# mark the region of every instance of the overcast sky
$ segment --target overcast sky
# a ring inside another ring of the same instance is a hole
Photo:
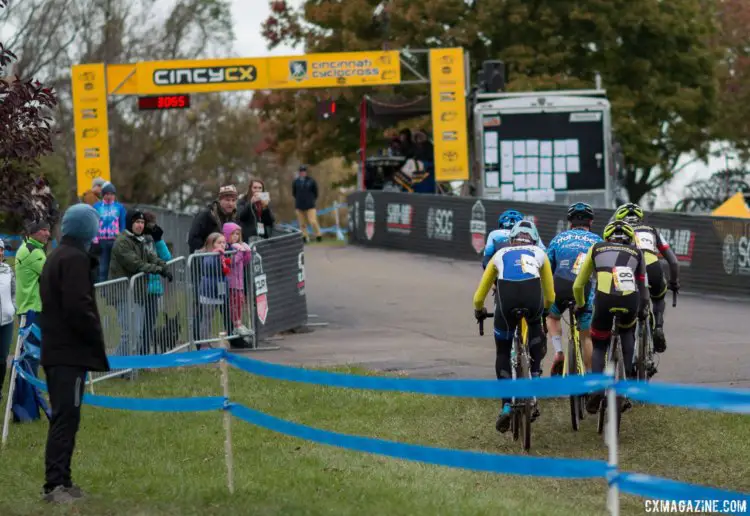
[[[258,56],[300,54],[303,50],[284,46],[277,47],[272,51],[268,51],[266,43],[261,34],[261,24],[270,16],[269,2],[265,0],[231,0],[235,34],[236,39],[234,45],[237,54],[244,57],[254,57]],[[302,5],[302,0],[287,0],[289,4],[296,7]]]

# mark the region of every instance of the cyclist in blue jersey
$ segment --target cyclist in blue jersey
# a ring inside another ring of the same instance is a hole
[[[524,215],[516,210],[507,210],[498,217],[498,229],[494,230],[488,235],[482,262],[483,269],[486,269],[487,265],[495,253],[500,249],[510,245],[509,235],[512,229],[516,224],[524,219]],[[534,244],[544,249],[546,249],[540,237]]]
[[[594,218],[594,210],[589,204],[580,202],[572,204],[568,209],[567,218],[571,228],[555,236],[550,243],[547,253],[553,273],[555,292],[555,302],[552,306],[547,321],[548,331],[555,351],[551,371],[552,376],[561,374],[564,362],[564,355],[562,345],[562,335],[561,314],[565,312],[565,303],[573,301],[573,285],[581,265],[590,248],[596,243],[602,241],[602,237],[590,231]],[[592,286],[593,279],[586,287],[586,310],[578,320],[579,328],[583,350],[583,359],[587,371],[591,371],[592,343],[590,331],[592,314],[591,309],[595,290]]]
[[[539,238],[537,229],[531,221],[522,220],[515,225],[510,234],[511,244],[501,249],[493,256],[484,273],[473,299],[475,317],[479,320],[484,314],[485,298],[494,284],[496,288],[494,319],[494,332],[496,347],[496,375],[499,380],[512,378],[511,365],[512,341],[518,322],[513,315],[513,309],[525,309],[530,314],[527,318],[529,355],[531,359],[530,370],[533,378],[541,375],[541,364],[546,352],[546,343],[542,323],[544,313],[554,301],[553,279],[548,258],[543,250],[534,244]],[[503,407],[496,422],[496,429],[503,434],[509,429],[511,414],[511,398],[503,398]],[[535,406],[532,413],[532,421],[539,416],[539,408]]]

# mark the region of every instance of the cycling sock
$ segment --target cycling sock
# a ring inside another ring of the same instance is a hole
[[[558,353],[563,351],[562,344],[562,336],[552,336],[552,342],[555,352]]]

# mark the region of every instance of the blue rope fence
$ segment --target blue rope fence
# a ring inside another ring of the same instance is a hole
[[[741,503],[750,501],[750,494],[686,483],[639,473],[619,471],[602,460],[520,456],[439,448],[339,433],[308,426],[275,417],[232,402],[226,397],[147,399],[93,395],[86,393],[83,403],[104,408],[139,411],[169,412],[224,411],[241,420],[277,433],[335,447],[406,460],[475,471],[554,478],[579,479],[603,478],[623,492],[651,499],[672,500],[714,500]],[[670,406],[745,414],[750,414],[750,390],[714,389],[664,384],[651,384],[626,381],[616,383],[610,375],[591,375],[578,377],[527,379],[499,382],[495,380],[439,380],[362,376],[311,370],[266,362],[234,354],[222,349],[215,349],[158,356],[109,357],[112,369],[158,369],[210,364],[225,360],[227,364],[248,373],[267,378],[322,386],[457,397],[492,398],[535,396],[541,398],[566,396],[604,389],[613,389],[618,393],[644,402]],[[42,391],[46,391],[46,384],[23,370],[16,360],[15,365],[18,375]]]
[[[321,233],[326,234],[336,234],[339,239],[343,239],[343,235],[347,235],[348,231],[347,227],[341,225],[337,226],[321,227]],[[315,211],[318,217],[334,212],[343,207],[346,207],[346,204],[334,203],[332,206]],[[297,229],[299,229],[299,225],[298,221],[292,221],[284,225]],[[307,228],[309,234],[313,234],[313,228],[309,224]]]

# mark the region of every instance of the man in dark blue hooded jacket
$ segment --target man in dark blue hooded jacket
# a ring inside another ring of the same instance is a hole
[[[52,413],[48,434],[45,456],[44,500],[54,503],[68,503],[84,496],[82,491],[72,483],[70,466],[81,415],[81,403],[84,392],[87,371],[109,371],[102,328],[96,303],[94,283],[97,276],[99,263],[89,252],[99,227],[99,216],[94,208],[84,203],[71,206],[63,216],[61,229],[62,237],[60,244],[48,257],[40,279],[40,291],[43,307],[40,323],[42,332],[41,361],[46,377]]]

